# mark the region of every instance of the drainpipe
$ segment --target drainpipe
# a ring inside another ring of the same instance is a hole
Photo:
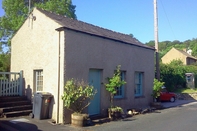
[[[60,31],[58,31],[59,35],[58,46],[58,85],[57,98],[57,116],[56,120],[57,118],[56,124],[60,123],[59,122],[59,105],[60,101],[59,103],[60,93],[60,37],[61,39],[60,35]]]
[[[58,98],[57,101],[57,115],[56,120],[57,118],[56,124],[60,123],[59,122],[59,106],[60,100],[59,102],[60,96],[60,60],[61,56],[60,58],[61,50],[60,52],[61,47],[60,49],[61,43],[61,33],[60,35],[61,31],[64,31],[64,27],[61,27],[54,30],[58,31],[59,35],[59,36],[58,40],[59,38],[58,43],[58,83],[57,98]]]

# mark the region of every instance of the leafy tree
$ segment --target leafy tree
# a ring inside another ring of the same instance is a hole
[[[147,45],[153,47],[155,46],[155,41],[152,40],[147,43],[144,43]]]
[[[177,60],[172,60],[170,63],[171,66],[182,66],[183,64],[183,62],[179,59]]]
[[[28,16],[29,0],[2,0],[2,8],[4,9],[5,13],[6,14],[2,17],[0,17],[0,38],[5,37],[11,38],[14,33],[19,29],[25,20]],[[75,14],[75,5],[73,5],[71,0],[31,0],[31,7],[38,7],[61,15],[65,15],[68,17],[75,19],[77,18]],[[2,49],[3,45],[4,46],[9,48],[11,44],[10,45],[10,40],[9,38],[8,42],[0,42],[0,62],[1,68],[0,66],[0,71],[8,71],[7,67],[9,67],[10,63],[9,61],[10,57],[9,50],[8,51],[8,53],[4,53]],[[4,58],[4,62],[3,60]]]
[[[5,36],[9,36],[13,34],[20,28],[24,21],[28,16],[28,0],[3,0],[2,2],[2,6],[5,12],[5,14],[4,16],[0,18],[0,37]],[[70,0],[32,0],[31,2],[31,6],[33,7],[37,7],[42,8],[46,10],[51,11],[55,13],[76,19],[75,11],[75,7],[77,6],[72,5],[72,1]]]
[[[160,60],[172,47],[176,47],[175,48],[180,50],[187,49],[191,49],[192,51],[192,56],[197,57],[197,38],[193,38],[192,40],[187,40],[183,42],[177,41],[179,40],[171,41],[162,41],[158,43],[159,48]],[[149,41],[148,43],[144,43],[149,46],[154,47],[155,44],[154,41],[150,40],[152,41]]]
[[[10,70],[10,54],[0,54],[0,72],[9,72]]]
[[[193,46],[192,51],[192,56],[195,56],[196,58],[197,54],[197,43]]]
[[[76,19],[77,18],[75,14],[75,7],[77,6],[73,5],[72,6],[72,1],[70,0],[48,0],[42,1],[44,0],[39,0],[39,1],[40,2],[36,2],[32,3],[34,4],[34,6],[45,9],[45,10],[54,12],[58,14],[67,16],[67,17]],[[38,0],[34,0],[34,1],[38,1]]]
[[[110,78],[110,77],[107,78],[108,82],[108,83],[105,84],[106,88],[106,89],[110,94],[110,107],[114,107],[113,102],[114,96],[117,92],[117,88],[121,87],[123,85],[127,83],[125,81],[121,79],[121,73],[120,69],[121,65],[118,65],[116,68],[116,70],[114,74],[113,73],[113,77]]]

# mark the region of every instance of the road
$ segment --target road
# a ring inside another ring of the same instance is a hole
[[[159,112],[150,113],[148,114],[135,116],[131,118],[121,121],[115,122],[111,122],[107,124],[105,124],[101,126],[94,127],[94,129],[92,130],[99,131],[196,131],[197,129],[197,104],[195,103],[196,104],[191,104],[186,106],[176,107],[158,111]],[[89,128],[90,130],[92,129],[90,128]]]
[[[17,127],[16,126],[17,130],[14,131],[26,131],[28,128],[28,131],[55,131],[53,130],[60,131],[196,131],[197,129],[197,102],[193,103],[191,103],[186,105],[182,105],[182,106],[165,109],[150,113],[138,115],[119,121],[114,121],[107,123],[106,123],[99,125],[92,126],[80,128],[74,127],[70,125],[52,125],[47,122],[47,120],[38,120],[25,118],[21,118],[19,119],[24,119],[25,121],[21,123],[17,123],[17,122],[11,125],[9,130],[15,128],[16,125],[18,125],[25,128],[21,129]],[[1,119],[0,121],[0,130],[3,131],[1,127],[2,121]],[[7,120],[6,122],[11,123],[11,122]],[[5,125],[8,123],[4,123]]]

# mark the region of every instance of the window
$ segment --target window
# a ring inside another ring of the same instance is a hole
[[[142,95],[143,87],[143,72],[135,72],[135,96],[142,96],[143,94]]]
[[[35,70],[34,73],[34,82],[35,86],[34,86],[36,91],[43,91],[43,70]]]
[[[114,96],[114,98],[123,98],[124,96],[124,85],[120,86],[122,87],[116,87],[117,92]],[[126,72],[125,71],[121,71],[121,80],[125,80],[125,76]]]

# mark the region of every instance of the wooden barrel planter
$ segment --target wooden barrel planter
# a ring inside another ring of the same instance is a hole
[[[71,124],[75,126],[82,127],[86,125],[88,117],[88,114],[80,114],[74,113],[72,114],[71,115]]]

